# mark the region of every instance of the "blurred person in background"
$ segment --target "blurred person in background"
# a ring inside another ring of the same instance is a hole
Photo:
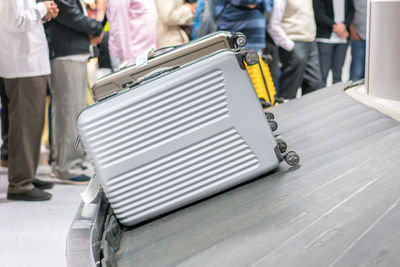
[[[319,56],[322,79],[325,87],[329,71],[332,69],[333,83],[341,82],[342,71],[348,47],[349,27],[354,17],[354,7],[353,0],[314,0],[314,10],[317,27],[317,40],[319,52]]]
[[[1,108],[1,135],[2,141],[0,157],[0,166],[4,167],[8,167],[8,132],[9,128],[8,111],[8,105],[9,101],[5,91],[3,78],[0,78],[0,86]]]
[[[9,101],[8,162],[8,178],[9,184],[7,194],[8,200],[42,201],[51,199],[52,195],[44,190],[52,188],[53,184],[36,179],[36,171],[39,163],[41,139],[44,124],[46,89],[50,67],[48,55],[48,47],[42,22],[51,20],[57,16],[58,12],[57,5],[51,1],[45,1],[37,4],[35,0],[0,0],[0,34],[2,38],[0,42],[0,77],[4,78],[5,93]]]
[[[279,49],[274,42],[268,31],[266,26],[266,46],[263,50],[263,53],[266,57],[268,54],[271,58],[270,62],[268,63],[273,81],[276,89],[280,88],[279,87],[279,82],[278,80],[280,72],[279,59]],[[267,16],[266,25],[268,25],[268,21],[270,14],[270,11]],[[271,8],[271,12],[273,5],[273,0],[271,0],[270,2]],[[279,101],[278,98],[277,101]]]
[[[157,12],[154,0],[107,0],[107,18],[110,24],[109,36],[109,40],[108,44],[112,68],[117,69],[120,64],[124,62],[130,65],[134,64],[137,56],[151,49],[157,48]]]
[[[279,46],[279,57],[282,64],[281,70],[282,74],[279,78],[279,88],[277,94],[278,98],[291,99],[296,98],[298,88],[302,87],[302,93],[306,94],[323,87],[323,84],[321,76],[317,44],[315,40],[316,32],[316,27],[312,0],[275,0],[273,8],[268,20],[268,31],[276,45]]]
[[[352,59],[350,69],[350,80],[355,81],[362,80],[365,76],[365,70],[366,38],[367,4],[368,0],[353,0],[355,10],[353,23],[350,26],[350,35],[351,53]]]
[[[265,56],[270,56],[270,60],[268,64],[274,84],[277,90],[279,87],[279,75],[280,71],[279,62],[279,49],[275,44],[268,32],[267,30],[266,32],[266,46],[263,50],[263,54],[265,58]]]
[[[216,6],[217,0],[198,0],[196,10],[195,16],[193,24],[192,37],[193,40],[214,32],[217,31],[216,19],[215,16]]]
[[[261,53],[261,49],[265,48],[266,36],[266,20],[265,13],[271,11],[272,5],[272,1],[268,0],[217,0],[216,11],[216,17],[218,28],[218,30],[238,32],[242,32],[247,38],[246,48],[256,51]]]
[[[112,70],[110,60],[108,44],[109,40],[109,23],[106,16],[106,0],[92,0],[93,2],[87,5],[88,17],[94,19],[98,21],[102,21],[103,25],[102,39],[100,43],[92,46],[93,52],[93,58],[90,58],[88,63],[89,79],[89,87],[96,81],[96,79],[102,76],[109,74],[109,70]],[[87,104],[93,104],[92,96],[89,88],[87,97],[88,99]]]
[[[83,148],[79,146],[75,149],[75,145],[78,135],[75,122],[80,112],[86,105],[86,96],[88,85],[87,63],[89,56],[89,49],[90,43],[97,44],[101,42],[103,26],[101,22],[88,18],[86,8],[83,2],[76,0],[57,0],[60,11],[58,17],[46,25],[46,31],[50,49],[51,66],[52,72],[50,82],[50,88],[52,96],[52,151],[51,156],[52,172],[55,182],[69,184],[87,184],[91,178],[84,173],[85,168],[84,164],[85,160],[85,156]]]
[[[174,46],[186,43],[189,41],[189,37],[181,27],[182,26],[189,26],[193,24],[193,20],[197,5],[194,3],[186,3],[182,0],[156,0],[156,4],[158,13],[158,47],[161,48],[161,47]]]
[[[88,4],[87,5],[88,17],[96,20],[101,21],[105,18],[106,12],[106,0],[96,0]]]

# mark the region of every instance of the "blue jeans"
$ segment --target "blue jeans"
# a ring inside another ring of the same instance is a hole
[[[357,81],[363,79],[365,76],[365,63],[366,45],[366,41],[364,40],[355,41],[357,40],[351,40],[351,52],[352,58],[350,70],[350,79],[353,81]]]

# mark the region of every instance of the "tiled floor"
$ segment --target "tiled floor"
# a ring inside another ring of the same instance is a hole
[[[80,202],[80,193],[86,188],[83,186],[57,185],[49,191],[53,194],[52,200],[44,202],[29,202],[9,201],[6,199],[7,183],[7,168],[0,168],[0,267],[61,267],[66,266],[65,250],[68,231]],[[50,170],[49,166],[40,165],[38,172],[38,177],[49,179]]]

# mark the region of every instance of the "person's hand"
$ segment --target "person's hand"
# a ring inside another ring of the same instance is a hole
[[[332,29],[333,31],[334,32],[340,36],[344,34],[347,30],[346,25],[343,23],[338,23],[334,24]]]
[[[186,3],[185,5],[189,7],[193,15],[195,15],[197,7],[197,4],[195,3]]]
[[[351,40],[355,40],[359,41],[361,39],[359,35],[357,33],[353,24],[350,24],[350,38]]]
[[[350,37],[352,41],[353,40],[357,41],[361,40],[360,36],[354,31],[351,31]]]
[[[55,5],[51,10],[50,15],[51,13],[52,19],[53,19],[57,17],[59,13],[59,10],[56,4]]]
[[[58,16],[59,10],[57,7],[55,8],[54,8],[49,12],[47,13],[45,17],[46,21],[50,21],[52,19],[56,18]]]
[[[43,19],[44,22],[48,22],[51,21],[52,17],[50,13],[47,13]]]
[[[247,8],[254,9],[256,6],[257,5],[247,5]]]
[[[94,36],[90,35],[89,38],[90,42],[90,45],[96,45],[100,44],[104,36],[104,33],[102,33],[98,36]]]
[[[44,18],[47,21],[51,21],[49,20],[56,18],[59,12],[59,10],[56,3],[52,1],[45,1],[43,2],[42,2],[45,6],[47,10],[47,13]]]
[[[340,38],[347,39],[349,36],[349,32],[347,31],[343,32],[345,33],[339,34],[338,34]]]

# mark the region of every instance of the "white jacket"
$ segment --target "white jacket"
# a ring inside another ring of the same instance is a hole
[[[274,5],[268,20],[268,31],[277,46],[281,47],[290,52],[294,47],[296,41],[301,42],[311,42],[315,40],[316,30],[312,0],[275,0]]]
[[[0,77],[7,78],[16,78],[40,76],[50,74],[50,67],[48,46],[42,22],[42,18],[46,15],[47,9],[43,3],[36,4],[36,0],[0,0]]]
[[[192,25],[193,21],[193,15],[190,8],[185,5],[183,0],[156,0],[157,7],[158,13],[158,47],[172,46],[179,45],[185,43],[189,41],[187,34],[182,30],[180,26]]]

